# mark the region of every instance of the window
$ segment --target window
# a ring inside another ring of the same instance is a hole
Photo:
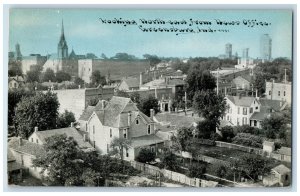
[[[110,138],[112,138],[112,129],[110,129]]]
[[[229,121],[229,116],[227,114],[227,121]]]
[[[95,126],[93,124],[93,134],[95,134]]]
[[[284,96],[286,96],[286,92],[284,90]]]
[[[253,108],[250,108],[250,111],[248,112],[253,113]]]
[[[123,137],[126,138],[127,138],[127,130],[125,128],[123,131]]]
[[[39,143],[37,138],[36,141],[37,145]]]
[[[240,107],[238,107],[238,114],[240,114]]]
[[[93,140],[93,146],[95,149],[96,144],[95,140],[94,142]]]
[[[242,119],[242,125],[246,125],[247,123],[247,119],[248,118],[244,117]]]
[[[126,149],[126,157],[129,157],[128,149]]]
[[[86,124],[86,131],[88,131],[87,122]]]
[[[256,128],[257,124],[257,121],[255,119],[254,121],[254,125]]]
[[[237,125],[240,125],[239,120],[239,118],[237,118]]]
[[[271,91],[269,91],[269,95],[271,95]]]
[[[15,82],[14,85],[15,89],[17,86],[17,84]]]
[[[151,125],[148,125],[148,134],[152,133],[151,132]]]
[[[254,109],[258,110],[258,106]]]
[[[278,96],[280,96],[280,91],[278,91]]]
[[[24,162],[23,155],[21,155],[21,162],[22,166],[24,166]]]
[[[107,153],[109,153],[109,144],[107,144]]]
[[[31,142],[33,142],[33,138],[31,138]]]
[[[139,120],[137,118],[136,120],[136,124],[138,125],[139,124]]]
[[[243,115],[247,115],[247,108],[243,108]]]

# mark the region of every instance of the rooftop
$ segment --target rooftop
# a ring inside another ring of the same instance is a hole
[[[243,106],[250,107],[254,100],[256,100],[256,98],[254,97],[247,97],[231,96],[227,96],[226,98],[230,100],[233,103],[238,106]]]
[[[138,79],[133,77],[128,77],[130,78],[125,78],[121,81],[124,82],[128,85],[129,88],[135,88],[139,87],[139,80]]]
[[[279,165],[272,169],[274,171],[278,173],[278,174],[282,174],[282,175],[287,173],[291,171],[289,168],[282,164]]]
[[[10,149],[23,153],[28,154],[34,156],[40,156],[46,153],[42,145],[41,145],[34,143],[27,141],[29,140],[22,139],[22,145],[19,144],[19,142],[20,138],[14,137],[9,141],[8,145],[9,149]]]
[[[276,151],[280,154],[291,156],[291,148],[286,147],[282,147]]]
[[[136,137],[131,139],[131,143],[130,147],[131,146],[134,148],[145,146],[147,146],[155,144],[165,142],[162,139],[155,135],[143,135],[145,136]]]
[[[175,114],[169,113],[159,113],[157,114],[156,114],[154,118],[155,118],[157,122],[162,123],[168,123],[172,126],[181,127],[189,127],[193,125],[195,123],[197,123],[202,120],[202,118],[196,117],[187,116]]]

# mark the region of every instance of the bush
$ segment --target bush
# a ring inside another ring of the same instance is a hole
[[[156,156],[154,152],[153,152],[148,148],[142,148],[139,153],[137,157],[136,158],[137,161],[144,163],[150,162],[155,160],[155,156]]]
[[[233,143],[242,145],[247,146],[258,148],[262,148],[263,138],[259,136],[252,135],[248,133],[239,133],[233,138],[232,143]]]
[[[264,134],[263,130],[255,127],[251,127],[250,125],[244,125],[240,126],[237,126],[232,130],[236,133],[234,134],[241,133],[247,133],[255,135],[262,135]]]
[[[230,142],[233,140],[231,139],[235,137],[235,136],[233,128],[230,126],[226,126],[222,128],[221,127],[220,131],[222,134],[222,141],[226,142]]]
[[[194,163],[196,164],[192,164],[189,168],[188,167],[189,171],[187,175],[192,178],[202,178],[204,173],[206,173],[206,170],[207,164],[203,163]]]

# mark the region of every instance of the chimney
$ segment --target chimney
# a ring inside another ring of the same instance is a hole
[[[150,109],[150,116],[151,120],[153,120],[154,114],[154,109]]]
[[[23,146],[21,145],[23,144],[22,137],[17,138],[19,139],[19,146]]]
[[[143,77],[142,79],[143,75],[142,77],[142,72],[140,72],[140,84],[138,85],[142,86],[143,82]]]
[[[87,141],[87,137],[86,134],[83,134],[83,141],[86,142]]]
[[[71,122],[71,127],[74,127],[74,122]]]
[[[36,127],[38,126],[34,127],[34,132],[38,132],[38,127]]]
[[[104,110],[106,102],[105,100],[100,101],[102,102],[102,110]]]
[[[128,126],[130,126],[131,122],[131,114],[132,113],[128,112]]]

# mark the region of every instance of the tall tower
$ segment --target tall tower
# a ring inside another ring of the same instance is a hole
[[[64,30],[63,20],[62,19],[62,23],[61,34],[60,39],[58,45],[57,54],[58,52],[58,58],[60,59],[64,59],[68,58],[68,48],[67,43],[65,39]]]
[[[260,56],[263,61],[270,61],[271,59],[272,44],[272,40],[268,34],[265,34],[261,36],[260,41]]]
[[[15,56],[16,60],[21,60],[22,58],[22,56],[20,48],[20,44],[18,42],[15,46]]]
[[[225,52],[226,58],[232,59],[230,58],[232,58],[232,44],[228,43],[225,45]]]

